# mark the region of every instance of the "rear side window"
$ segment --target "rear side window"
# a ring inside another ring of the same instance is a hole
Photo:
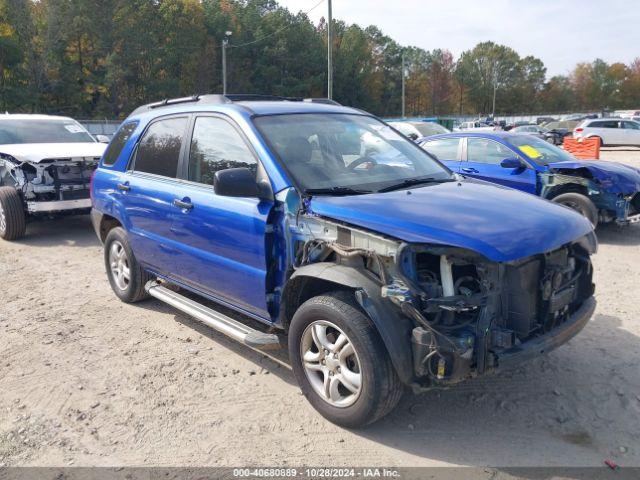
[[[145,133],[139,144],[134,167],[134,171],[144,172],[172,178],[176,177],[181,148],[184,137],[188,119],[187,117],[181,117],[179,118],[171,118],[157,121],[152,124]]]
[[[439,160],[458,160],[458,152],[459,138],[447,138],[443,139],[439,139],[426,142],[421,145],[428,152],[433,155]]]
[[[597,121],[595,122],[591,122],[588,127],[591,128],[618,128],[618,122],[616,121]]]
[[[138,123],[136,122],[130,122],[121,126],[109,144],[103,156],[103,165],[110,166],[116,162],[122,150],[136,128]]]
[[[195,182],[213,185],[214,176],[217,171],[232,168],[248,168],[256,174],[257,168],[257,161],[238,131],[227,121],[217,117],[198,117],[195,122],[191,144],[189,159],[188,179]]]

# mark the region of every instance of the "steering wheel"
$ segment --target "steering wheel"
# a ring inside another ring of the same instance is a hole
[[[377,165],[377,161],[371,157],[365,156],[357,159],[350,163],[347,167],[348,170],[353,170],[359,166],[365,163],[370,163],[373,165]]]

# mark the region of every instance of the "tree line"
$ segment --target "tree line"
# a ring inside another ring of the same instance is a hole
[[[0,109],[15,112],[39,112],[64,114],[84,118],[122,118],[139,105],[159,99],[222,91],[221,45],[227,31],[232,32],[228,49],[228,91],[234,93],[258,93],[288,96],[321,97],[326,95],[327,24],[324,19],[315,25],[305,13],[294,13],[278,5],[275,0],[0,0]],[[375,26],[363,27],[337,20],[332,23],[334,60],[334,98],[341,103],[364,109],[381,116],[398,116],[401,111],[402,57],[404,53],[407,114],[411,116],[490,113],[493,107],[494,89],[497,114],[600,110],[606,108],[640,108],[640,57],[629,65],[600,61],[577,64],[570,75],[547,78],[543,61],[532,56],[521,57],[511,48],[491,42],[482,42],[456,59],[447,49],[428,50],[402,46]]]

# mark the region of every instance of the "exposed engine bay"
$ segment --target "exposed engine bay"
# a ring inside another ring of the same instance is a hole
[[[91,176],[99,163],[100,157],[47,158],[37,162],[21,161],[9,155],[0,153],[0,185],[14,187],[21,193],[27,212],[33,214],[58,212],[90,208],[90,186]]]
[[[289,267],[294,271],[316,263],[338,262],[366,272],[376,278],[380,296],[396,305],[397,313],[412,319],[413,328],[407,342],[412,351],[414,376],[418,378],[418,387],[426,389],[456,383],[471,377],[495,370],[499,367],[501,354],[513,350],[562,326],[594,292],[590,257],[591,246],[580,240],[552,251],[511,262],[502,263],[491,261],[471,250],[437,245],[411,244],[388,238],[305,212],[303,207],[294,215],[288,215],[289,242],[295,263]]]

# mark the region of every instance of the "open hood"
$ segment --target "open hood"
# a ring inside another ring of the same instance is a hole
[[[46,159],[74,158],[83,157],[101,157],[107,145],[102,143],[92,142],[84,143],[44,143],[22,144],[14,144],[0,145],[0,153],[8,154],[20,161],[25,162],[38,163]]]
[[[568,171],[585,169],[589,171],[594,179],[598,180],[603,189],[608,192],[629,195],[640,191],[640,170],[630,166],[619,163],[599,160],[582,160],[578,161],[571,161],[550,163],[548,166],[551,170],[563,170],[565,174]]]
[[[407,242],[445,245],[469,249],[481,254],[491,260],[501,262],[510,261],[553,250],[593,232],[590,222],[570,209],[515,190],[480,182],[461,181],[435,184],[409,190],[351,196],[316,196],[309,202],[312,213],[340,221]]]

